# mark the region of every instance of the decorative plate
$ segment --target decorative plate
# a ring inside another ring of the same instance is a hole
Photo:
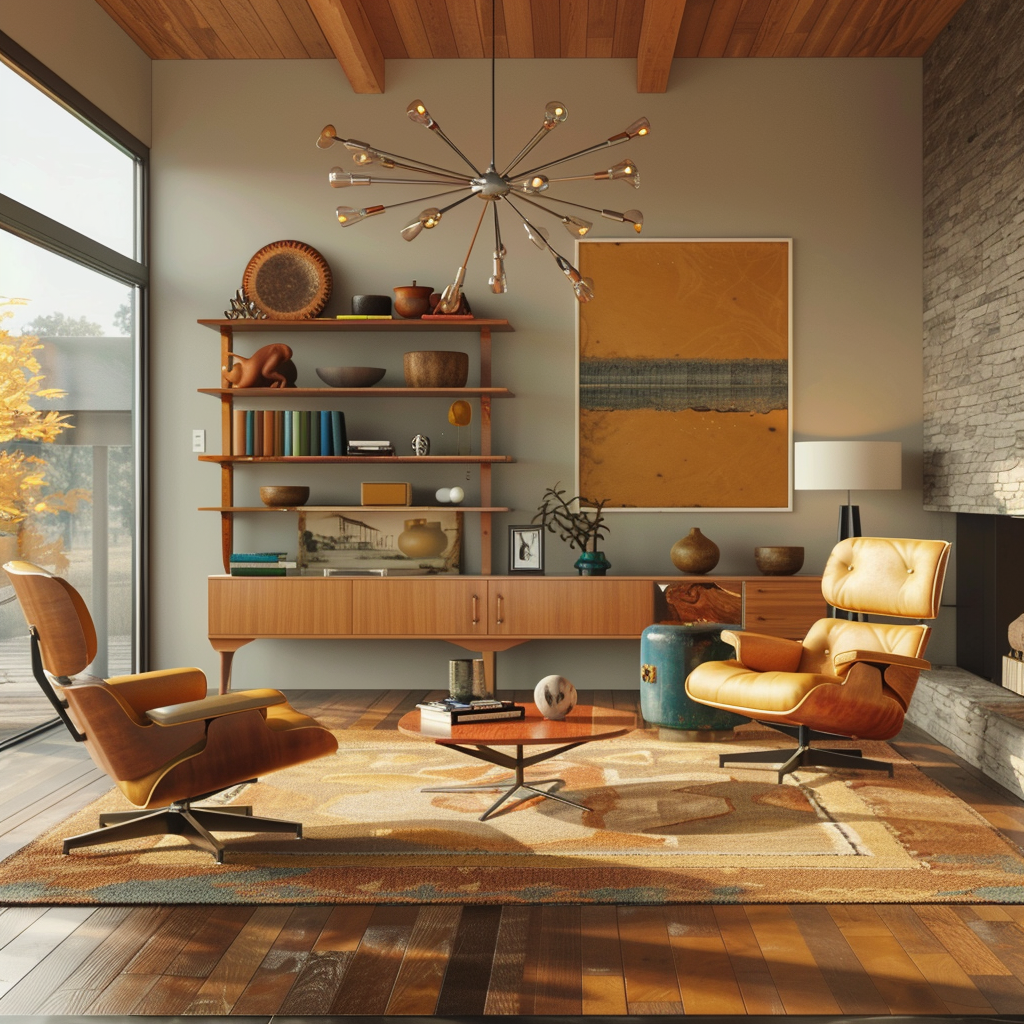
[[[265,312],[269,319],[305,319],[317,316],[325,307],[330,297],[333,282],[330,267],[320,253],[309,245],[293,240],[282,240],[264,246],[250,260],[244,271],[242,285],[245,296]]]

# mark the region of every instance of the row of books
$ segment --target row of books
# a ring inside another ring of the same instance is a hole
[[[232,455],[260,457],[333,456],[349,454],[344,413],[337,410],[237,410],[233,410]]]
[[[249,553],[233,553],[230,557],[230,575],[235,576],[284,576],[288,574],[288,570],[297,568],[297,563],[293,561],[287,561],[287,552],[251,552]]]
[[[525,707],[510,701],[496,700],[477,700],[462,702],[449,698],[444,700],[427,702],[418,704],[422,722],[432,722],[454,725],[496,720],[521,719],[525,717]]]

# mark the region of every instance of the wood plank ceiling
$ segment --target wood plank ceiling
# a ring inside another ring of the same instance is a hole
[[[495,0],[494,48],[498,58],[560,58],[621,57],[637,59],[639,92],[665,91],[673,57],[920,57],[966,0]],[[269,59],[338,58],[357,93],[384,92],[384,60],[491,57],[492,0],[96,0],[152,59]]]

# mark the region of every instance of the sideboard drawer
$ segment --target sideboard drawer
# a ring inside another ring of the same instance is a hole
[[[322,637],[350,635],[352,622],[352,581],[347,579],[328,579],[313,577],[277,577],[263,578],[235,577],[209,579],[209,632],[211,636],[255,636]]]
[[[743,613],[744,630],[802,641],[812,623],[826,614],[826,605],[821,593],[820,577],[807,578],[784,577],[776,579],[770,578],[745,581],[743,589],[744,602]]]

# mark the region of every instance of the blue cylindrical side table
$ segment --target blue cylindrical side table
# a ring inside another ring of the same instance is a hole
[[[738,625],[715,623],[657,624],[647,627],[641,635],[641,675],[640,690],[642,714],[646,721],[659,727],[659,738],[669,740],[696,741],[730,740],[735,726],[750,720],[746,717],[697,703],[686,695],[684,686],[687,676],[697,665],[707,661],[731,659],[735,657],[735,649],[721,638],[724,629],[741,629]]]

